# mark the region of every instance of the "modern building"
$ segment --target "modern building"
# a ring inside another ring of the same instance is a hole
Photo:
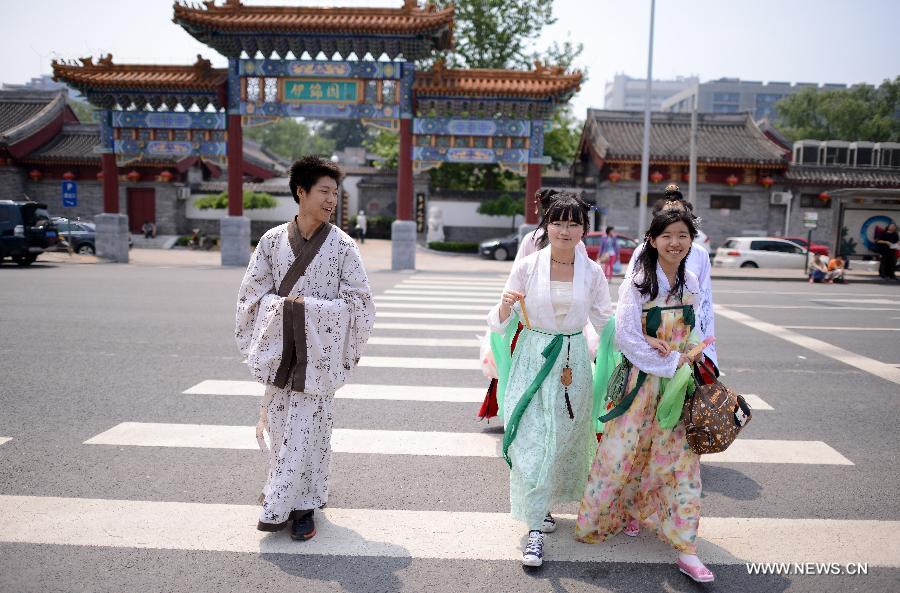
[[[824,90],[846,89],[848,85],[838,84],[825,84],[820,86],[816,83],[803,83],[744,81],[738,78],[722,78],[717,80],[691,85],[666,98],[661,104],[660,111],[685,113],[691,112],[695,98],[698,102],[697,106],[698,112],[711,113],[729,113],[750,112],[756,120],[775,117],[775,104],[780,100],[804,88]]]
[[[646,79],[633,78],[623,74],[617,74],[611,82],[606,82],[604,108],[610,110],[643,111],[645,107],[646,87]],[[660,111],[664,100],[675,94],[692,87],[699,83],[699,79],[695,77],[679,77],[674,80],[653,80],[651,95],[651,110]]]

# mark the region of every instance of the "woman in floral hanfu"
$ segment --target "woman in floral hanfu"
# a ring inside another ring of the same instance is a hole
[[[501,302],[489,312],[488,323],[493,332],[512,334],[519,319],[526,325],[519,335],[510,366],[503,407],[505,429],[503,452],[510,469],[510,503],[512,516],[526,524],[529,533],[522,560],[526,566],[539,566],[543,559],[543,532],[554,531],[555,523],[549,511],[554,503],[579,500],[587,477],[595,447],[593,381],[590,356],[582,329],[589,320],[600,331],[612,314],[608,286],[601,269],[577,247],[587,227],[588,206],[573,194],[557,194],[541,222],[544,240],[542,249],[516,262],[506,284]]]
[[[621,286],[616,314],[616,345],[625,358],[633,365],[625,385],[625,395],[604,426],[604,436],[598,447],[576,520],[575,539],[588,543],[601,542],[622,531],[631,515],[643,520],[656,516],[658,535],[678,552],[677,567],[695,581],[708,583],[715,577],[696,556],[696,539],[700,516],[701,478],[699,456],[691,450],[686,440],[683,419],[670,429],[661,428],[657,419],[657,407],[667,379],[672,377],[680,366],[693,362],[686,353],[701,339],[690,337],[702,305],[699,301],[700,288],[697,277],[684,266],[696,231],[693,214],[674,203],[655,216],[646,235],[646,242],[632,278]]]

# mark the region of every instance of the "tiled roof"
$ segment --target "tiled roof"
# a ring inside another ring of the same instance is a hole
[[[80,89],[142,89],[215,92],[227,81],[227,69],[212,68],[210,62],[198,55],[195,65],[157,65],[113,64],[109,54],[95,63],[91,57],[78,59],[80,63],[52,61],[54,79],[66,82]]]
[[[64,124],[61,132],[48,143],[31,153],[21,160],[25,162],[54,162],[72,164],[100,164],[100,155],[94,152],[94,147],[100,146],[100,133],[98,124]]]
[[[197,39],[229,57],[238,57],[243,51],[252,56],[258,51],[267,56],[276,51],[282,58],[288,51],[299,57],[305,51],[314,56],[321,52],[330,55],[336,52],[344,56],[354,53],[360,58],[368,52],[377,58],[385,52],[393,59],[402,56],[409,60],[427,57],[434,50],[452,49],[453,6],[438,10],[432,4],[420,9],[415,0],[405,0],[401,8],[245,6],[238,0],[228,0],[222,5],[217,5],[211,0],[206,0],[200,5],[175,3],[173,20]]]
[[[785,179],[790,182],[798,184],[823,185],[831,185],[847,187],[885,187],[900,188],[900,169],[879,169],[858,167],[828,166],[791,165],[785,173]]]
[[[57,117],[65,107],[66,97],[65,91],[2,90],[0,94],[0,145],[10,145],[31,135]]]
[[[788,166],[783,150],[765,135],[756,125],[749,114],[704,114],[698,114],[697,139],[697,154],[699,163],[759,164]],[[588,146],[598,158],[608,161],[640,161],[643,141],[643,112],[593,110],[589,111],[582,139],[582,148]],[[651,115],[650,161],[688,164],[689,159],[691,118],[689,113],[656,112]]]
[[[432,70],[416,72],[413,89],[418,96],[447,96],[508,97],[538,99],[557,98],[563,100],[567,99],[579,89],[584,76],[580,72],[566,73],[562,68],[549,68],[537,63],[535,70],[524,71],[491,69],[447,69],[439,61]]]

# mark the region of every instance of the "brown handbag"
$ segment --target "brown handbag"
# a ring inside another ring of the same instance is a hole
[[[743,427],[747,425],[752,418],[752,410],[743,397],[717,380],[709,384],[698,384],[693,393],[686,398],[682,417],[685,423],[687,440],[692,450],[699,455],[721,452],[728,448],[737,437]]]

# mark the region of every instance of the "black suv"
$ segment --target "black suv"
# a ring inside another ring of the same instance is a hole
[[[36,260],[39,254],[56,244],[59,240],[57,228],[52,224],[46,204],[36,202],[24,201],[0,200],[0,264],[4,258],[9,257],[20,266],[28,266]]]

